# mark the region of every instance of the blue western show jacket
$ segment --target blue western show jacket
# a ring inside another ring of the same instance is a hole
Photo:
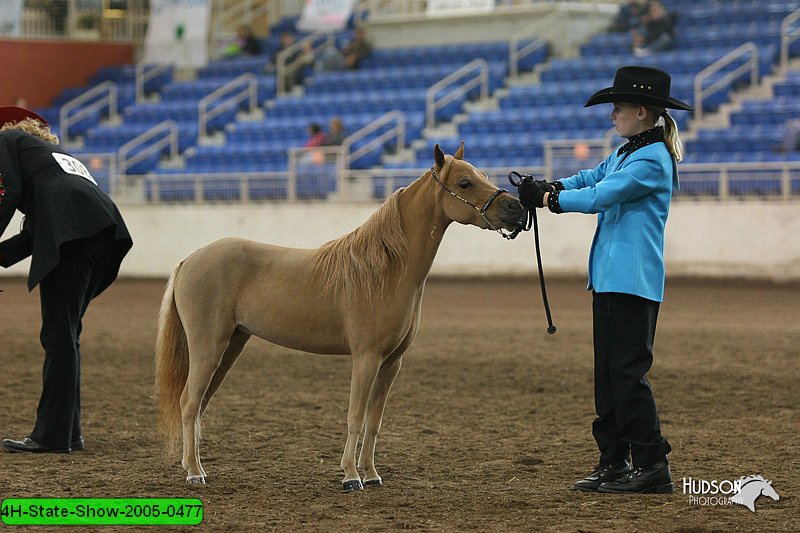
[[[589,257],[589,279],[587,288],[599,292],[616,292],[630,294],[659,302],[663,300],[665,273],[663,254],[665,228],[673,187],[678,185],[678,175],[674,161],[663,142],[657,142],[618,156],[616,149],[602,163],[592,170],[584,170],[573,176],[560,180],[564,187],[558,197],[561,208],[564,212],[596,213],[598,222]]]

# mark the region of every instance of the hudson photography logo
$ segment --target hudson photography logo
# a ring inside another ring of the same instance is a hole
[[[743,477],[736,480],[717,480],[695,479],[691,477],[682,479],[683,494],[688,495],[688,501],[689,505],[708,506],[726,506],[741,505],[747,507],[751,512],[755,512],[755,501],[762,495],[777,501],[780,497],[776,490],[772,487],[772,481],[766,480],[759,475]]]

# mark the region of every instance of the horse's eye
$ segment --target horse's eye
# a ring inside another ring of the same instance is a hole
[[[458,187],[463,190],[466,190],[472,187],[472,183],[470,180],[466,179],[461,179],[458,183]]]

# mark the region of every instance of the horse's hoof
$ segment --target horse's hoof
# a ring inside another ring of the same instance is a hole
[[[362,483],[358,478],[353,480],[343,481],[342,486],[343,492],[353,492],[362,491],[363,487]]]
[[[203,485],[207,482],[205,482],[205,478],[202,476],[188,476],[186,480],[187,483],[191,485]]]
[[[363,483],[364,487],[379,487],[383,485],[382,480],[379,478],[371,480],[365,480]]]

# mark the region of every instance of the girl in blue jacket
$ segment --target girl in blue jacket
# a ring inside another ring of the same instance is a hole
[[[597,227],[590,252],[588,289],[593,291],[593,322],[596,418],[593,423],[593,434],[600,451],[600,461],[592,473],[573,485],[576,490],[621,493],[672,493],[674,489],[667,459],[671,446],[661,434],[657,410],[646,374],[652,365],[652,351],[659,305],[663,298],[665,273],[663,255],[665,226],[673,190],[678,184],[677,164],[683,157],[677,126],[666,108],[691,110],[691,106],[669,96],[671,77],[659,69],[627,65],[617,70],[613,86],[597,92],[585,103],[586,107],[602,103],[613,103],[611,118],[619,136],[629,139],[595,168],[552,183],[540,181],[520,184],[520,199],[526,207],[547,207],[554,213],[572,212],[597,214]]]

